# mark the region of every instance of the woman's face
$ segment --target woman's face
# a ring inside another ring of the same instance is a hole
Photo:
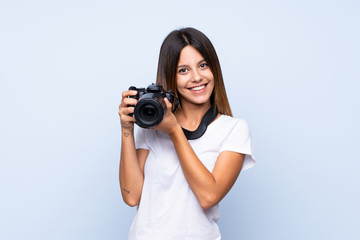
[[[197,105],[210,104],[210,97],[213,91],[214,87],[214,78],[210,68],[204,58],[194,47],[190,46],[185,46],[182,50],[180,54],[179,62],[177,68],[176,78],[177,90],[180,96],[181,102],[182,105],[187,104],[193,104]]]

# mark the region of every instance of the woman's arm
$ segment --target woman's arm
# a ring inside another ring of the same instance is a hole
[[[127,106],[136,104],[137,100],[132,98],[128,98],[128,96],[136,94],[136,91],[124,91],[122,101],[119,107],[119,113],[121,121],[121,154],[120,159],[119,178],[121,191],[124,202],[130,206],[134,206],[138,205],[141,196],[142,188],[144,180],[144,165],[148,154],[148,150],[142,149],[135,150],[134,129],[134,124],[135,120],[133,116],[129,116],[130,113],[133,113],[133,108]]]
[[[185,177],[190,187],[196,196],[202,208],[205,209],[209,208],[217,204],[229,191],[235,182],[241,170],[244,161],[245,155],[239,153],[228,151],[221,152],[216,161],[215,167],[211,173],[199,159],[186,138],[180,125],[178,124],[174,115],[169,113],[169,104],[167,100],[165,100],[168,105],[167,115],[156,129],[166,132],[170,137],[173,143]]]
[[[211,173],[198,158],[194,151],[188,142],[181,128],[173,132],[170,136],[175,148],[184,174],[190,187],[196,196],[202,208],[207,209],[217,204],[229,191],[235,182],[241,170],[244,160],[244,155],[239,153],[227,151],[221,152],[216,161],[215,167]]]

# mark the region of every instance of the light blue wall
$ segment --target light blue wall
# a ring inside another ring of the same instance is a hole
[[[117,111],[122,91],[133,85],[143,87],[155,80],[158,53],[162,41],[171,30],[184,26],[193,26],[207,34],[217,50],[222,66],[228,94],[235,116],[246,119],[251,128],[257,163],[256,167],[242,173],[234,187],[221,204],[222,215],[220,226],[225,240],[246,240],[360,239],[359,141],[360,79],[360,6],[358,1],[261,0],[243,1],[135,1],[131,2],[115,1],[12,1],[0,0],[0,148],[0,239],[11,240],[34,239],[38,240],[125,239],[135,211],[122,202],[118,182],[118,170],[120,146],[120,129]]]

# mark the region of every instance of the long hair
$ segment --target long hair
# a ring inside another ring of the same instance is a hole
[[[160,50],[156,82],[161,85],[167,90],[173,90],[177,96],[176,79],[177,67],[182,49],[187,46],[192,46],[202,55],[209,66],[214,78],[214,89],[210,99],[211,103],[219,113],[232,116],[232,112],[228,100],[224,84],[220,64],[215,49],[209,39],[201,32],[193,28],[185,28],[172,31],[165,39]]]

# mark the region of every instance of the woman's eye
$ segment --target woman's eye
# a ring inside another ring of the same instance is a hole
[[[201,65],[200,63],[200,68],[204,68],[208,66],[208,64],[206,63],[202,63]]]
[[[183,69],[179,69],[178,72],[179,73],[186,73],[187,71],[187,69],[185,68],[181,68]]]

